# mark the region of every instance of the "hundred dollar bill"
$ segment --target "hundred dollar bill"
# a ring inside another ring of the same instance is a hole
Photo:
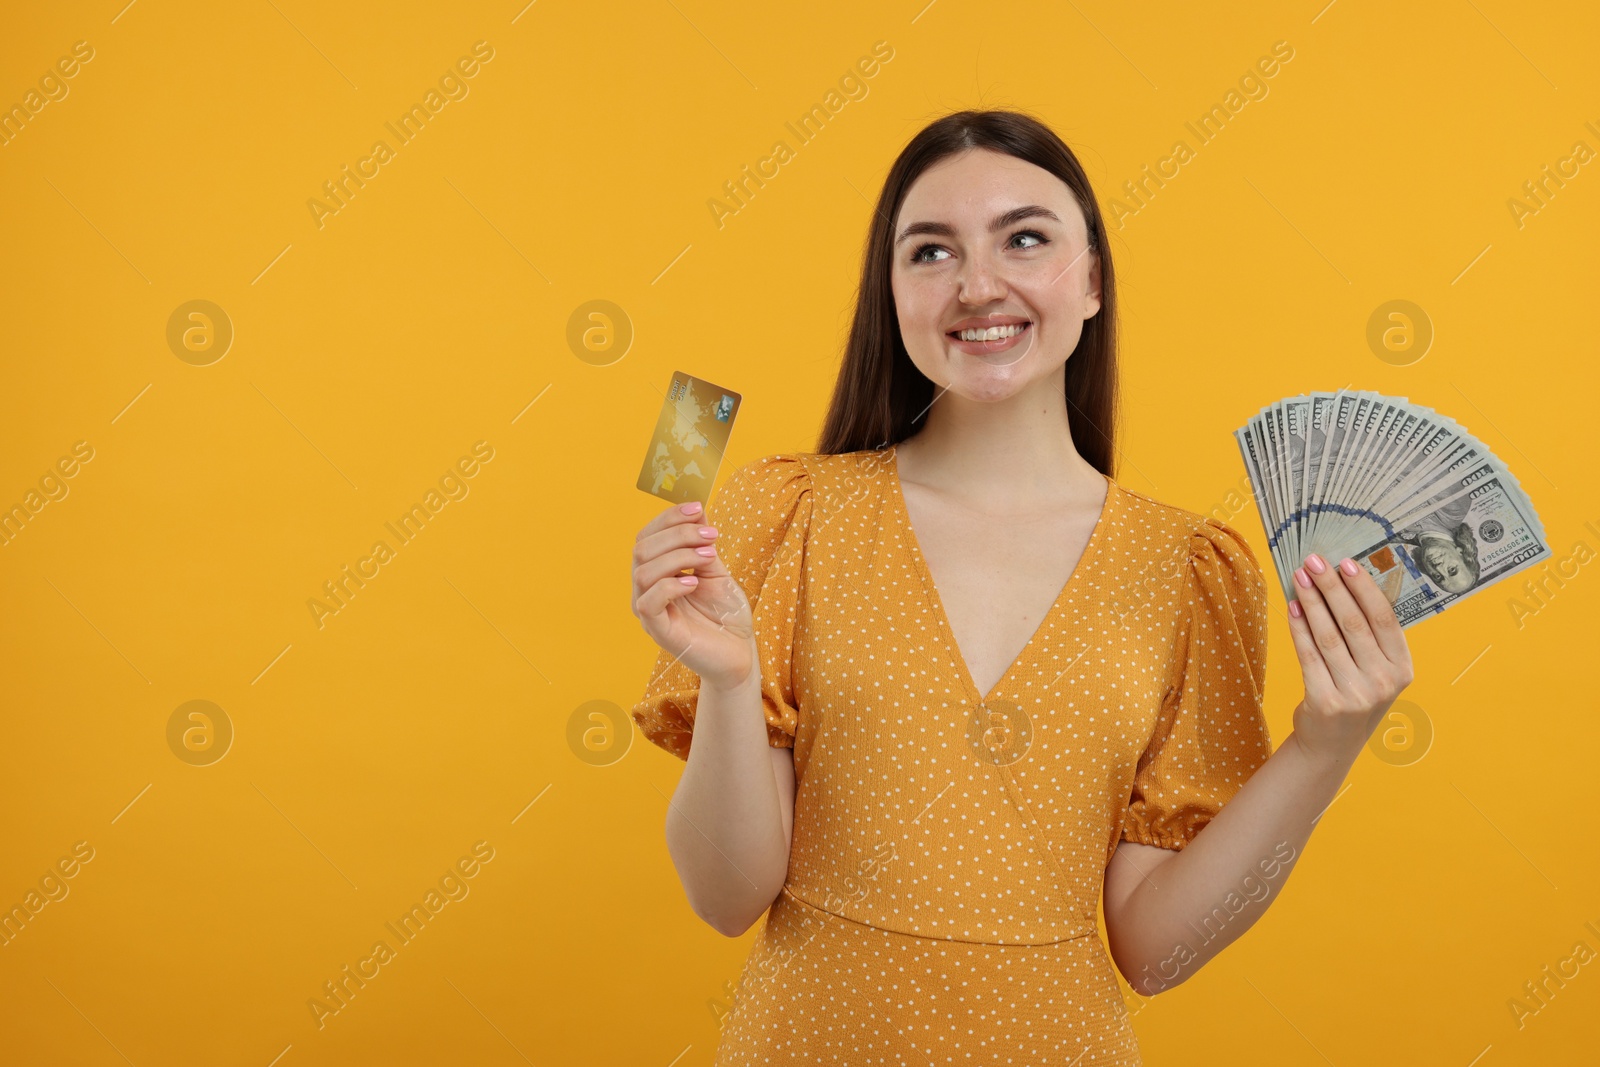
[[[1393,607],[1403,628],[1440,612],[1448,606],[1496,582],[1553,556],[1550,548],[1533,524],[1531,508],[1523,495],[1499,477],[1491,476],[1395,531],[1394,535],[1350,556],[1373,576]]]
[[[1432,616],[1474,592],[1550,557],[1544,529],[1531,500],[1507,465],[1455,421],[1421,404],[1368,391],[1344,389],[1290,397],[1265,406],[1235,433],[1285,599],[1299,597],[1292,575],[1312,551],[1334,563],[1348,556],[1359,561],[1380,584],[1403,627]]]

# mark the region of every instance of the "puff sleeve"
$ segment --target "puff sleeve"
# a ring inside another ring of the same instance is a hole
[[[797,454],[779,454],[759,458],[734,471],[706,503],[706,517],[718,530],[717,551],[751,603],[761,678],[761,695],[770,747],[793,747],[799,712],[791,677],[794,640],[812,506],[811,477]],[[684,760],[688,759],[700,678],[665,649],[661,649],[641,699],[631,710],[631,716],[648,740]]]
[[[1147,748],[1138,761],[1121,839],[1181,851],[1269,757],[1273,748],[1263,713],[1266,654],[1266,585],[1252,551],[1235,529],[1206,517],[1191,532],[1185,587],[1178,600],[1180,620],[1162,708]]]

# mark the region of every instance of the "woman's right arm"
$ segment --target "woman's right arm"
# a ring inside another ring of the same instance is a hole
[[[668,807],[665,829],[667,846],[693,911],[711,926],[729,937],[742,935],[776,898],[786,878],[792,829],[795,783],[791,749],[770,746],[762,701],[759,656],[748,599],[713,547],[718,533],[702,534],[700,508],[670,508],[656,516],[638,535],[634,557],[634,612],[650,637],[698,676],[699,683],[686,767]]]
[[[665,827],[667,846],[694,913],[727,937],[740,937],[773,902],[786,879],[791,842],[795,783],[791,749],[770,746],[761,707],[759,670],[753,669],[746,681],[729,689],[704,680],[699,691],[693,739],[686,765],[668,809]]]

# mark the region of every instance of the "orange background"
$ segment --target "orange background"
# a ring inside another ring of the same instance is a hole
[[[1600,862],[1589,845],[1597,701],[1572,664],[1592,660],[1600,595],[1600,497],[1592,464],[1593,306],[1600,177],[1589,157],[1535,213],[1508,206],[1547,165],[1600,147],[1599,16],[1590,4],[1247,5],[1225,15],[1109,4],[821,3],[784,10],[692,0],[627,5],[200,3],[109,2],[17,8],[0,38],[0,103],[20,102],[79,40],[94,51],[0,150],[6,253],[1,259],[0,507],[61,489],[0,550],[4,835],[0,906],[20,904],[80,841],[93,853],[0,952],[5,1060],[67,1064],[711,1063],[715,1014],[755,935],[726,941],[691,915],[663,846],[663,814],[682,764],[621,731],[599,756],[568,737],[592,700],[620,715],[641,694],[656,651],[629,612],[629,555],[636,530],[664,505],[633,487],[670,373],[682,368],[744,395],[725,465],[813,446],[848,322],[870,205],[893,157],[924,123],[963,106],[1019,106],[1039,114],[1078,150],[1106,210],[1181,137],[1194,156],[1112,234],[1125,332],[1122,484],[1232,521],[1265,555],[1231,432],[1268,400],[1347,384],[1411,398],[1454,416],[1506,459],[1536,502],[1569,578],[1519,620],[1514,579],[1408,632],[1419,675],[1406,695],[1435,736],[1419,760],[1397,724],[1389,761],[1364,753],[1267,919],[1184,986],[1133,1008],[1148,1063],[1568,1063],[1595,1045],[1600,969],[1584,966],[1519,1025],[1507,1003],[1583,943],[1600,953]],[[307,1006],[433,889],[439,912],[334,1015]],[[881,40],[894,54],[808,145],[785,130]],[[1368,347],[1369,317],[1394,298],[1415,302],[1435,333],[1421,359]],[[1294,54],[1206,145],[1186,130],[1282,40]],[[1275,589],[1267,717],[1280,742],[1302,689]],[[168,319],[193,299],[217,305],[235,333],[225,354],[169,347]],[[408,144],[386,130],[481,41],[492,51]],[[794,152],[757,196],[719,226],[707,203],[783,138]],[[634,334],[625,351],[568,344],[575,309],[611,300]],[[335,214],[306,206],[382,138],[394,151]],[[349,564],[373,576],[320,626],[308,603]],[[401,546],[385,528],[438,487],[441,502],[420,536]],[[46,476],[81,441],[94,455],[59,482]],[[471,477],[447,478],[479,441],[493,452]],[[205,725],[173,714],[196,699],[220,708]],[[378,539],[396,548],[387,562],[360,564]]]

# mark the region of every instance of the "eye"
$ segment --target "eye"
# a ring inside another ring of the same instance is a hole
[[[1013,234],[1007,245],[1026,249],[1038,248],[1050,243],[1047,237],[1037,231],[1025,230]],[[947,251],[937,244],[925,243],[916,248],[911,254],[910,263],[929,263],[939,261],[927,257],[926,253],[933,251]],[[1015,242],[1020,238],[1032,238],[1035,243],[1021,246],[1016,246]]]
[[[1042,248],[1050,243],[1050,239],[1036,230],[1018,230],[1007,243],[1014,248]],[[938,259],[931,259],[925,254],[931,251],[948,251],[933,243],[926,243],[926,245],[918,245],[916,251],[910,255],[910,262],[939,262]],[[1032,245],[1015,245],[1019,237],[1027,237],[1034,238]]]

